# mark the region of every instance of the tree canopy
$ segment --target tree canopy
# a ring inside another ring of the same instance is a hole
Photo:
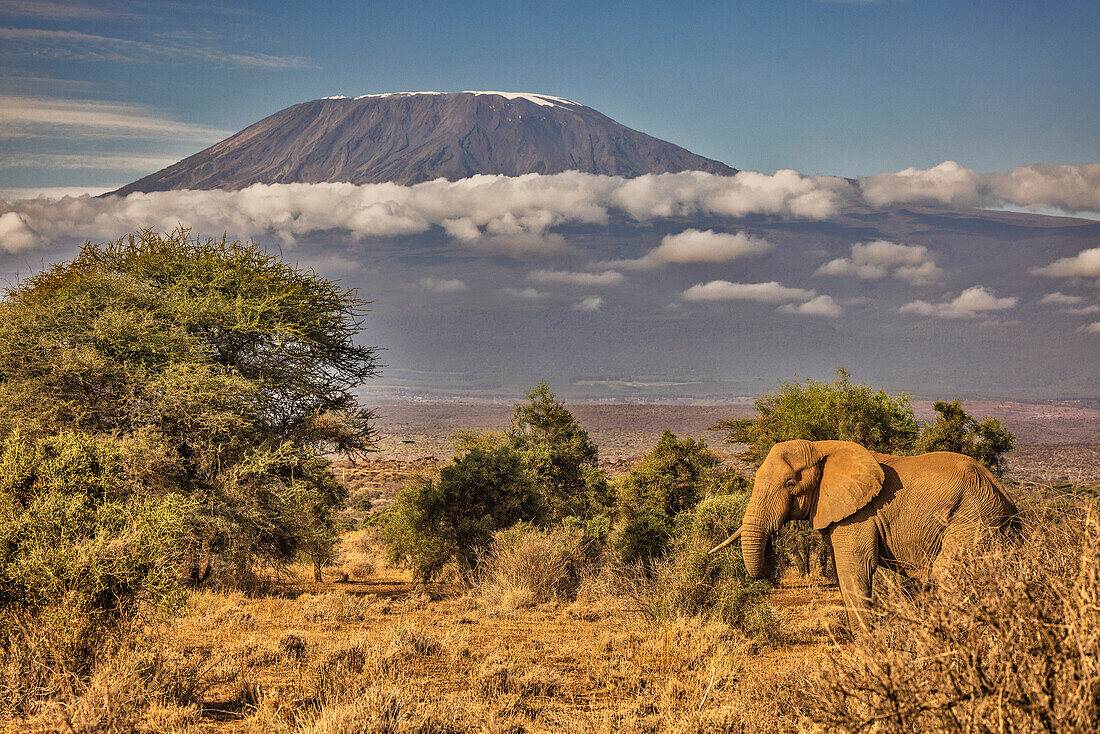
[[[987,417],[979,421],[965,413],[959,401],[934,403],[937,420],[925,425],[916,419],[910,397],[904,394],[893,395],[866,385],[852,385],[847,371],[839,368],[834,382],[783,382],[774,392],[761,395],[754,403],[758,413],[755,418],[724,420],[711,428],[726,431],[726,442],[746,444],[744,458],[760,466],[775,443],[794,439],[819,440],[847,440],[859,443],[874,451],[901,455],[937,451],[952,451],[972,456],[998,476],[1002,476],[1007,466],[1004,456],[1014,445],[1015,437],[994,418]]]
[[[859,443],[872,450],[888,453],[903,453],[910,449],[920,429],[907,395],[892,395],[865,385],[853,385],[846,370],[838,369],[836,378],[831,384],[808,379],[804,382],[784,382],[772,393],[761,395],[754,403],[759,415],[754,418],[722,421],[712,429],[726,431],[726,442],[748,444],[744,457],[760,465],[775,443],[794,439],[819,440],[847,440]]]
[[[520,455],[503,444],[490,449],[472,448],[441,469],[438,478],[423,475],[402,489],[384,527],[389,559],[410,566],[418,578],[430,579],[436,576],[451,562],[464,571],[473,568],[496,532],[522,521],[542,521],[545,517],[544,498],[533,478],[523,467]]]
[[[974,457],[1000,478],[1008,468],[1005,454],[1015,446],[1015,436],[1002,426],[996,418],[987,417],[979,421],[966,413],[958,400],[950,402],[936,401],[933,406],[938,416],[934,422],[925,426],[916,443],[915,452],[950,451]]]
[[[521,455],[525,467],[543,487],[552,521],[571,517],[589,518],[608,510],[611,502],[606,473],[599,468],[599,450],[589,435],[563,403],[557,399],[546,381],[542,381],[526,395],[528,403],[517,403],[506,436],[509,446]]]
[[[721,459],[702,442],[689,438],[681,439],[666,429],[653,448],[642,459],[638,465],[616,480],[614,486],[617,499],[617,514],[621,522],[614,542],[620,555],[627,561],[648,561],[663,554],[668,548],[678,522],[708,496],[721,496],[747,489],[749,483],[734,471],[720,468]]]
[[[238,571],[257,559],[280,560],[321,545],[344,489],[331,477],[323,452],[335,451],[354,456],[369,450],[373,442],[372,413],[358,405],[355,389],[378,371],[374,349],[356,343],[366,305],[355,292],[250,244],[224,239],[201,240],[183,229],[164,235],[147,230],[104,244],[85,243],[75,260],[52,265],[9,288],[0,306],[0,438],[18,431],[29,440],[73,430],[113,441],[141,442],[142,450],[127,454],[148,494],[178,493],[191,499],[186,552],[194,561],[215,559]]]

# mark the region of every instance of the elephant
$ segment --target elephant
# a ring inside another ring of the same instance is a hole
[[[965,553],[984,533],[1018,524],[1017,509],[998,480],[986,468],[969,456],[948,452],[936,452],[913,456],[897,456],[872,452],[856,442],[832,440],[818,441],[795,440],[774,444],[756,474],[755,485],[740,528],[725,541],[711,550],[711,554],[740,538],[745,566],[751,576],[764,579],[772,574],[769,544],[784,522],[797,519],[811,520],[832,548],[849,629],[868,626],[873,575],[879,565],[925,583],[943,580],[954,560]]]

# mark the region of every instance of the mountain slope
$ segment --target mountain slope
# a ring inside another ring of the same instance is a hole
[[[328,182],[413,184],[440,178],[455,180],[478,174],[520,175],[530,173],[550,174],[570,170],[624,177],[695,170],[724,175],[737,173],[733,168],[622,125],[592,109],[565,99],[543,95],[490,92],[433,93],[421,92],[326,98],[289,107],[186,159],[112,192],[118,194],[184,189],[240,189],[256,183],[307,183]]]

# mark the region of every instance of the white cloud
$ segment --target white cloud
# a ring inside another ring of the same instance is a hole
[[[929,169],[909,168],[899,172],[874,175],[860,180],[859,185],[866,201],[875,207],[908,204],[945,205],[959,207],[987,207],[1007,205],[1026,207],[1053,207],[1068,212],[1100,212],[1100,164],[1088,164],[1079,166],[1038,164],[1016,168],[1006,173],[980,173],[963,167],[950,160]]]
[[[430,291],[438,293],[451,293],[467,291],[468,287],[461,279],[440,279],[432,277],[425,277],[418,282],[422,287]]]
[[[8,16],[36,17],[51,20],[59,20],[63,21],[123,17],[131,19],[137,17],[120,6],[110,7],[95,6],[74,0],[5,0],[0,12]]]
[[[600,310],[604,304],[604,300],[599,296],[589,296],[574,304],[573,307],[576,310],[594,312]]]
[[[719,176],[698,172],[652,175],[629,179],[572,172],[550,175],[531,174],[515,177],[481,175],[452,182],[441,179],[416,185],[331,183],[255,185],[236,191],[171,191],[98,199],[77,197],[51,201],[0,203],[0,213],[15,210],[43,244],[66,238],[110,239],[143,227],[172,230],[180,223],[199,232],[226,232],[242,239],[274,236],[287,243],[312,232],[344,231],[356,238],[418,234],[439,226],[453,239],[477,249],[520,257],[565,249],[564,237],[552,229],[569,224],[605,225],[615,211],[642,222],[658,218],[700,215],[738,217],[756,214],[789,219],[830,217],[858,201],[858,188],[842,178],[802,176],[792,171],[780,171],[772,176],[750,172]],[[0,135],[61,120],[66,133],[74,136],[101,129],[113,135],[180,137],[225,133],[159,118],[146,108],[93,102],[89,108],[61,100],[45,100],[24,111],[0,99],[0,124]],[[684,259],[749,255],[764,250],[764,241],[744,234],[699,233],[686,238],[679,234],[652,251],[664,257]],[[938,273],[930,258],[914,265],[884,263],[869,248],[865,265],[888,268],[895,276],[923,283]]]
[[[1100,322],[1092,322],[1092,323],[1084,325],[1078,328],[1077,331],[1084,333],[1100,333]]]
[[[86,100],[0,95],[0,138],[17,138],[62,136],[71,137],[159,138],[205,142],[214,142],[229,136],[233,132],[164,118],[142,105]]]
[[[843,309],[828,295],[822,295],[798,305],[786,304],[779,307],[780,311],[793,314],[828,317],[832,318],[843,315]]]
[[[873,264],[857,264],[850,258],[836,258],[820,266],[813,275],[854,276],[863,280],[880,279],[886,277],[888,271],[885,266]]]
[[[934,259],[926,247],[903,245],[884,240],[877,240],[853,244],[850,257],[831,260],[818,268],[814,275],[852,276],[867,280],[884,278],[893,270],[893,276],[917,285],[932,283],[942,277],[943,271],[935,264]]]
[[[735,283],[723,280],[715,280],[704,284],[697,284],[689,288],[682,295],[682,299],[690,301],[709,301],[746,300],[775,303],[787,301],[801,301],[813,298],[817,295],[815,291],[784,286],[778,282],[750,283]]]
[[[975,318],[988,312],[1005,310],[1013,308],[1018,304],[1018,298],[1014,297],[997,298],[993,292],[982,286],[974,286],[965,290],[951,301],[935,304],[919,300],[902,305],[899,310],[905,313],[913,313],[945,319],[964,319]]]
[[[12,253],[28,250],[37,244],[37,239],[34,233],[29,229],[21,216],[15,212],[7,212],[0,215],[0,250]]]
[[[273,69],[310,68],[313,63],[299,56],[283,56],[260,53],[242,53],[229,51],[222,47],[203,45],[190,40],[178,40],[168,37],[160,37],[147,41],[102,36],[81,31],[7,27],[0,27],[0,41],[6,42],[5,51],[10,54],[21,53],[39,58],[47,57],[73,61],[106,61],[118,63],[147,63],[163,59],[197,60],[209,66]]]
[[[531,287],[520,289],[509,287],[503,289],[504,294],[523,299],[532,300],[540,299],[547,294]]]
[[[125,171],[146,171],[151,172],[175,163],[184,156],[168,157],[164,156],[121,153],[105,153],[103,154],[14,154],[0,155],[0,168],[25,167],[60,169],[97,169]]]
[[[944,273],[931,259],[919,265],[898,267],[894,272],[894,277],[904,280],[914,285],[926,285],[938,282],[942,279]]]
[[[1100,305],[1094,305],[1067,308],[1062,310],[1063,313],[1074,315],[1090,315],[1100,313]]]
[[[1082,251],[1075,256],[1062,258],[1046,266],[1029,269],[1030,274],[1054,277],[1100,277],[1100,246]]]
[[[1044,295],[1039,302],[1041,304],[1068,305],[1075,305],[1084,302],[1085,298],[1080,296],[1067,295],[1060,292],[1055,292]]]
[[[651,257],[662,262],[677,263],[723,262],[743,257],[761,254],[772,249],[773,245],[764,238],[750,235],[740,232],[732,234],[720,233],[709,230],[688,229],[678,234],[665,236],[659,246],[650,253]]]
[[[779,170],[773,175],[743,170],[733,176],[718,176],[697,171],[672,174],[652,174],[622,181],[611,193],[610,204],[639,220],[698,214],[739,217],[755,214],[766,214],[799,219],[822,219],[832,217],[857,193],[844,178],[824,176],[806,176],[794,170]]]
[[[537,282],[589,286],[605,286],[621,284],[625,279],[621,273],[611,270],[600,273],[573,272],[546,270],[536,270],[528,275],[528,279]]]
[[[653,269],[668,263],[716,263],[764,253],[775,247],[765,238],[743,233],[717,233],[710,229],[703,231],[692,228],[677,234],[664,236],[659,246],[640,258],[631,260],[606,261],[600,264],[606,267],[637,270]]]

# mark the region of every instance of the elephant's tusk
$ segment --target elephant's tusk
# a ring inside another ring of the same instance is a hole
[[[742,528],[740,528],[727,539],[710,550],[707,554],[713,554],[722,549],[737,541],[741,535]]]

